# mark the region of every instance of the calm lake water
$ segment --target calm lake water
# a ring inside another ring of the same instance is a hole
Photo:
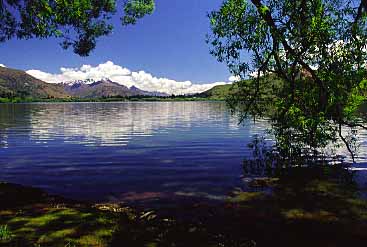
[[[247,145],[254,135],[263,133],[267,126],[266,121],[260,121],[255,124],[250,120],[243,126],[239,126],[236,118],[231,116],[224,102],[139,102],[135,103],[72,103],[42,104],[0,104],[0,180],[43,188],[49,192],[63,195],[69,198],[98,201],[123,201],[140,200],[158,197],[167,198],[174,196],[198,196],[216,199],[222,198],[235,188],[243,186],[241,165],[244,157],[250,155]],[[366,139],[362,137],[361,146],[366,146]],[[362,160],[360,168],[366,167]],[[363,158],[367,152],[361,152]]]

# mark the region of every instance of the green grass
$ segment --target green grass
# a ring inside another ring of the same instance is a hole
[[[114,230],[117,226],[118,215],[86,208],[64,208],[60,209],[49,207],[43,207],[40,211],[33,208],[22,211],[0,211],[0,218],[1,223],[5,223],[14,234],[13,242],[22,243],[25,245],[33,244],[37,244],[41,246],[66,246],[69,242],[77,246],[106,246],[112,237]]]
[[[0,228],[0,241],[6,241],[11,240],[13,235],[11,231],[9,229],[7,225],[1,225]]]

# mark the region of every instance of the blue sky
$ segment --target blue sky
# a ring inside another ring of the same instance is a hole
[[[219,8],[223,0],[156,0],[156,13],[141,20],[137,25],[129,27],[121,27],[118,18],[114,18],[115,30],[111,36],[99,39],[96,50],[88,57],[84,58],[77,55],[70,50],[63,50],[58,44],[58,40],[53,39],[41,40],[13,40],[0,44],[0,62],[9,67],[26,70],[35,69],[51,73],[60,73],[60,67],[75,68],[86,64],[94,66],[110,61],[132,71],[138,71],[142,70],[156,77],[162,77],[180,81],[190,81],[194,83],[205,83],[223,81],[227,81],[230,75],[226,66],[218,62],[209,53],[209,47],[205,42],[205,36],[209,31],[209,21],[207,17],[208,12]]]

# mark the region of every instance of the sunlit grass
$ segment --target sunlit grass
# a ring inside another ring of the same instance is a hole
[[[118,215],[86,208],[82,209],[65,208],[65,209],[45,208],[40,212],[30,210],[26,212],[24,211],[19,212],[5,211],[0,211],[1,218],[0,221],[1,224],[5,223],[9,228],[13,230],[14,237],[19,243],[19,239],[24,242],[30,244],[34,244],[42,246],[65,246],[69,243],[74,244],[71,246],[106,246],[112,236],[117,223]]]

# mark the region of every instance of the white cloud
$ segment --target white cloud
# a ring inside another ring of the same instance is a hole
[[[0,67],[7,67],[3,64],[0,64]]]
[[[79,68],[61,68],[59,74],[52,74],[37,70],[28,70],[27,73],[37,78],[46,82],[53,83],[68,82],[78,80],[87,80],[85,79],[99,80],[106,78],[123,85],[130,87],[135,86],[143,90],[162,92],[170,94],[187,94],[203,92],[217,85],[221,85],[230,83],[232,82],[218,82],[199,84],[195,84],[190,81],[176,81],[171,79],[154,77],[153,75],[144,71],[132,72],[128,69],[115,64],[109,60],[108,62],[94,66],[88,65],[84,65]]]

